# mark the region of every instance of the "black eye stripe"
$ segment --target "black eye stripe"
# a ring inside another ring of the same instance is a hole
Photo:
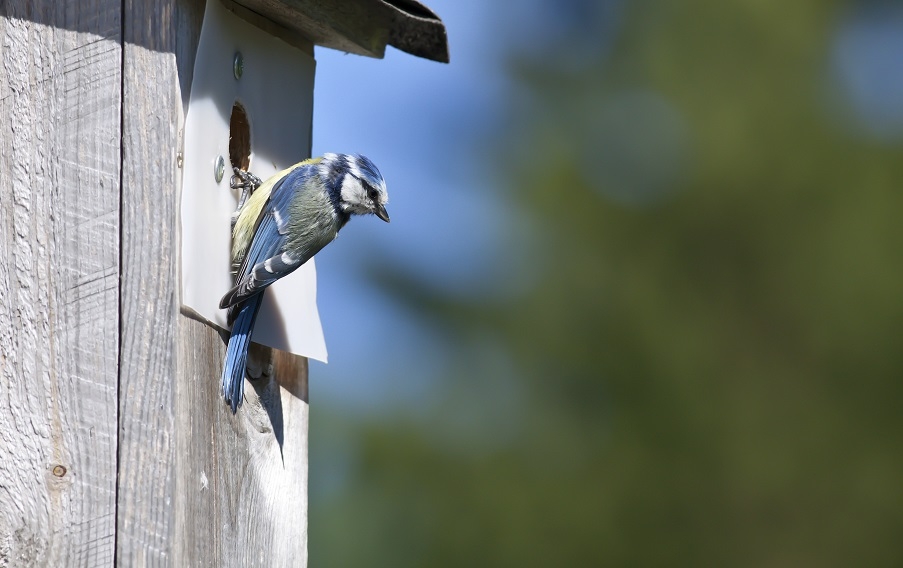
[[[365,181],[361,180],[363,186],[367,192],[368,195],[371,199],[376,200],[378,196],[378,192],[372,185]]]

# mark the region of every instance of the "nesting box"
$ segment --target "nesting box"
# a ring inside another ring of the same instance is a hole
[[[0,5],[0,438],[0,565],[307,565],[307,356],[325,356],[313,299],[314,265],[299,275],[298,296],[276,294],[260,345],[252,351],[245,405],[234,417],[220,399],[219,384],[226,338],[215,313],[208,313],[203,295],[218,299],[222,292],[203,278],[229,267],[218,264],[228,244],[229,173],[232,163],[263,175],[304,158],[310,150],[315,44],[379,58],[388,44],[418,56],[448,61],[444,24],[428,9],[414,0],[85,0],[78,2],[7,1]],[[278,71],[295,94],[290,104],[262,88]],[[272,324],[287,312],[302,314],[297,330]],[[185,204],[205,213],[196,225],[184,221]],[[207,268],[193,274],[187,254]]]

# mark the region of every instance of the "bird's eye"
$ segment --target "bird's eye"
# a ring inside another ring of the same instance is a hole
[[[378,190],[368,183],[362,182],[367,191],[368,196],[372,201],[377,202],[378,200],[379,194]]]

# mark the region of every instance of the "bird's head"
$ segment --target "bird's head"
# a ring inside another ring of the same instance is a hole
[[[329,153],[324,155],[321,164],[324,174],[334,182],[333,186],[337,199],[337,206],[344,212],[350,214],[374,214],[387,223],[390,219],[385,207],[388,201],[388,195],[385,182],[376,165],[366,157],[359,155],[333,154]]]

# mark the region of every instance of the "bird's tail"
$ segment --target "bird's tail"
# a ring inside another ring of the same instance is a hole
[[[243,400],[244,380],[246,371],[247,353],[253,328],[261,303],[264,294],[260,293],[249,298],[239,307],[237,315],[235,316],[229,341],[222,376],[222,391],[225,401],[229,404],[234,415]]]

